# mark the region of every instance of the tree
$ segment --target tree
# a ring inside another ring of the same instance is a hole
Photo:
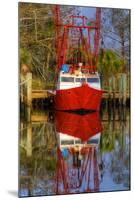
[[[117,33],[119,36],[121,40],[121,55],[124,61],[124,67],[123,65],[124,69],[122,70],[125,70],[125,61],[126,55],[125,44],[128,45],[129,45],[129,31],[130,33],[129,27],[130,29],[129,20],[130,22],[129,10],[116,9],[112,9],[112,24],[114,28],[114,29]]]
[[[118,56],[121,56],[123,60],[124,61],[122,70],[124,71],[128,70],[126,64],[129,64],[129,55],[130,37],[130,11],[126,9],[102,9],[102,36],[105,41],[105,46],[107,46],[109,48],[114,49]]]
[[[56,38],[55,15],[55,5],[51,5],[34,3],[19,3],[19,25],[20,51],[20,63],[22,63],[26,65],[29,65],[33,73],[33,79],[35,83],[37,79],[42,82],[42,87],[50,82],[51,83],[55,82],[54,81],[55,70],[56,64]],[[61,19],[65,19],[67,15],[71,15],[72,12],[75,12],[75,7],[69,6],[60,6],[60,11]],[[22,57],[22,51],[24,55]]]
[[[110,76],[115,75],[120,72],[122,71],[123,61],[123,59],[117,56],[117,55],[113,50],[109,49],[102,49],[100,50],[99,61],[98,66],[100,73],[104,75],[106,77],[104,78],[109,78]]]

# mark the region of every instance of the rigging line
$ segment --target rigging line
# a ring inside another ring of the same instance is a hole
[[[106,37],[108,37],[113,40],[119,42],[117,43],[122,43],[120,40],[116,39],[111,36],[104,33],[103,35]]]
[[[103,35],[106,37],[110,38],[110,39],[115,41],[121,43],[121,41],[112,37],[113,36],[108,35],[104,33]]]
[[[107,33],[111,33],[117,36],[118,37],[119,37],[118,33],[116,33],[110,30],[106,30],[103,32]]]
[[[112,31],[104,31],[104,34],[109,35],[107,34],[113,33],[115,35]],[[115,39],[113,35],[113,39],[118,40],[118,42],[122,42],[119,40],[120,36],[116,34],[116,37],[118,37],[118,39]],[[127,43],[125,42],[129,42],[129,41],[128,37],[124,42]],[[102,32],[102,34],[103,34],[103,33]],[[112,37],[112,36],[111,35],[111,37]]]
[[[112,48],[111,48],[115,53],[118,57],[123,58],[118,52],[120,50]]]

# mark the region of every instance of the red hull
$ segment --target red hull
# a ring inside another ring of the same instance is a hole
[[[56,114],[56,121],[55,119],[56,126],[56,130],[57,132],[73,136],[74,137],[80,138],[83,141],[87,141],[90,137],[94,136],[98,133],[102,131],[102,127],[99,114],[98,112],[90,113],[92,114],[80,115],[72,113],[62,112],[57,111]]]
[[[79,87],[69,89],[59,90],[56,91],[55,100],[55,109],[58,110],[76,110],[80,109],[89,110],[99,111],[100,107],[101,100],[103,91],[102,90],[98,90],[88,86],[89,85],[85,84]]]

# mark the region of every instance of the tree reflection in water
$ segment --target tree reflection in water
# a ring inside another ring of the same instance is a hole
[[[57,149],[57,144],[55,136],[55,127],[52,114],[51,112],[50,118],[48,113],[44,113],[46,120],[33,121],[29,123],[23,121],[21,122],[20,141],[20,175],[19,194],[21,197],[26,196],[49,195],[56,194],[56,184],[57,164],[58,160]],[[101,117],[101,121],[103,128],[103,130],[101,135],[100,144],[97,151],[97,163],[99,171],[99,191],[130,190],[130,135],[129,112],[130,111],[126,110],[126,120],[122,119],[117,111],[114,117],[112,112],[111,117],[107,116],[107,113],[104,109]],[[81,188],[81,192],[96,192],[93,188],[93,180],[91,177],[90,183],[91,191],[85,191],[85,187]],[[76,159],[74,156],[74,165],[79,164],[80,166],[80,162],[77,155]],[[77,194],[78,190],[75,191]],[[37,113],[40,115],[40,112]],[[79,146],[79,144],[76,145]]]
[[[103,129],[103,133],[101,138],[100,147],[100,159],[103,164],[102,177],[103,179],[100,185],[100,191],[104,191],[123,190],[129,190],[130,188],[130,127],[129,110],[126,110],[126,119],[122,121],[121,117],[116,114],[114,120],[112,118],[108,121],[104,121],[102,117]],[[105,117],[105,112],[104,114],[104,119]]]

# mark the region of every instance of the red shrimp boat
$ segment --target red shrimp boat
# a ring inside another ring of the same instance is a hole
[[[58,85],[56,92],[55,101],[55,105],[57,110],[77,110],[81,109],[86,110],[90,110],[99,111],[100,107],[101,99],[103,91],[100,89],[100,80],[99,75],[96,74],[87,76],[80,76],[78,77],[74,75],[64,74],[60,73],[59,81],[57,85]],[[82,83],[80,82],[84,80],[86,82]]]
[[[84,147],[84,145],[81,150],[78,147],[75,149],[67,151],[67,149],[65,152],[67,153],[63,153],[64,151],[62,151],[58,146],[57,151],[57,161],[56,180],[56,194],[76,194],[88,192],[100,192],[101,175],[99,167],[99,164],[97,156],[97,148],[93,146],[88,146]]]
[[[100,8],[96,8],[96,18],[93,22],[86,17],[82,16],[77,16],[73,15],[69,17],[69,20],[63,23],[59,16],[60,11],[59,6],[56,6],[56,10],[57,44],[57,81],[56,94],[54,99],[55,103],[55,109],[63,111],[66,110],[80,110],[78,109],[86,110],[90,110],[99,111],[100,107],[101,99],[103,91],[101,90],[100,77],[97,71],[97,64],[99,47],[100,31],[100,19],[101,13]]]
[[[94,112],[89,114],[80,115],[75,113],[71,113],[58,111],[57,110],[55,118],[55,122],[56,132],[60,134],[60,138],[64,140],[65,138],[68,142],[68,140],[72,140],[72,138],[80,139],[82,141],[87,141],[99,134],[100,135],[102,128],[100,117],[98,112]],[[63,143],[63,141],[62,141],[59,143]]]
[[[56,130],[55,132],[57,148],[57,161],[56,184],[56,194],[67,194],[96,191],[97,193],[99,190],[101,175],[99,169],[99,160],[97,154],[99,148],[102,128],[100,118],[98,112],[93,112],[89,114],[79,115],[75,113],[69,112],[56,111],[55,116],[55,126]]]

